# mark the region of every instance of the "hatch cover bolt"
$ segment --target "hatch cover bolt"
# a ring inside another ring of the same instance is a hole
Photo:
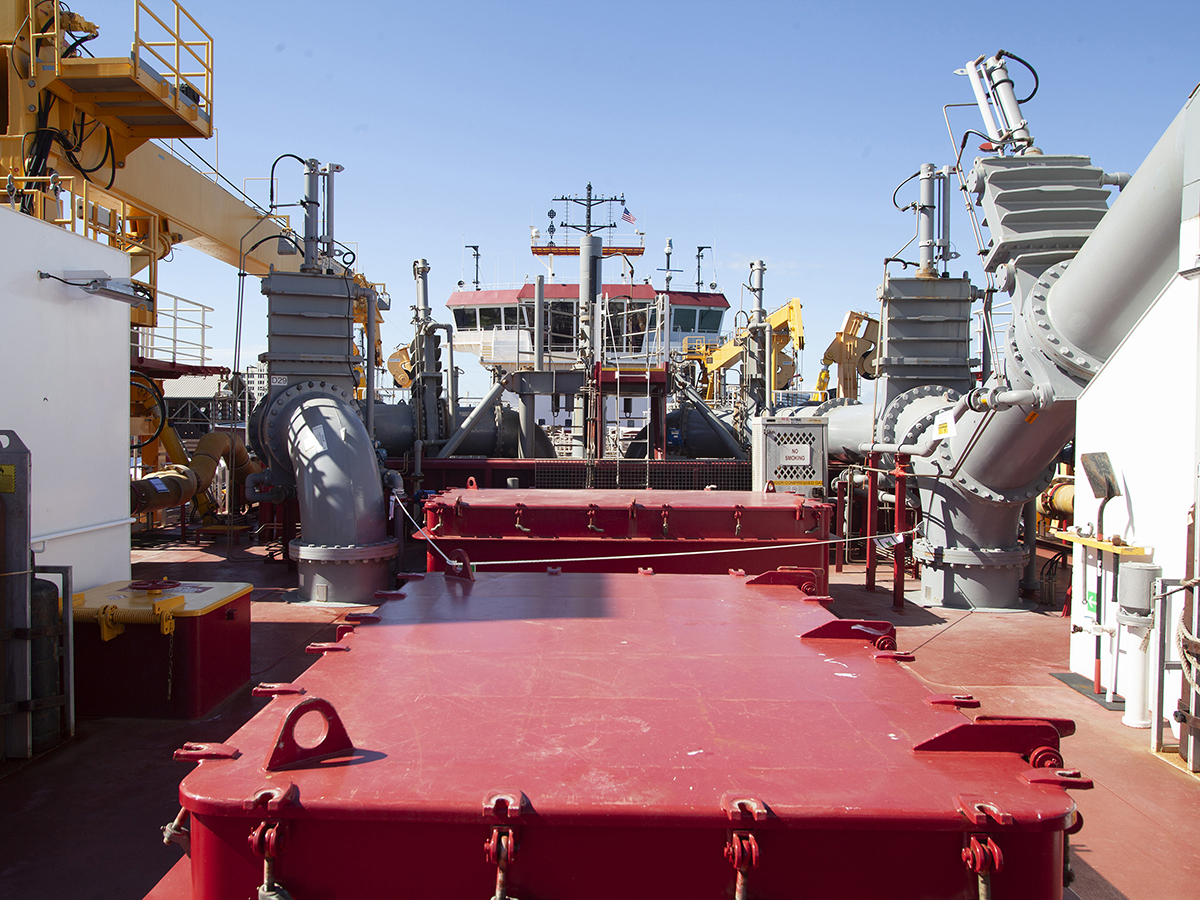
[[[1059,750],[1055,748],[1047,746],[1042,746],[1034,750],[1030,755],[1029,759],[1030,765],[1034,768],[1062,768],[1064,764],[1063,758]]]
[[[275,881],[275,866],[276,858],[283,842],[283,822],[263,821],[249,835],[248,842],[252,851],[264,859],[264,883],[258,887],[258,900],[292,900],[291,895]]]
[[[724,856],[736,870],[735,900],[746,900],[748,893],[747,875],[749,870],[756,867],[759,861],[759,849],[754,835],[748,831],[733,831],[725,847]]]
[[[962,850],[962,859],[965,865],[972,871],[981,876],[985,876],[1003,870],[1003,855],[999,848],[991,837],[986,835],[972,835],[969,840],[969,845]]]
[[[515,860],[516,850],[516,839],[514,829],[508,826],[494,826],[489,840],[485,842],[484,848],[487,861],[497,866],[496,887],[492,900],[509,900],[507,889],[507,870],[510,863]]]
[[[162,827],[163,844],[168,846],[173,843],[180,845],[186,855],[190,856],[190,831],[186,824],[189,814],[185,808],[181,808],[175,819],[170,823]]]

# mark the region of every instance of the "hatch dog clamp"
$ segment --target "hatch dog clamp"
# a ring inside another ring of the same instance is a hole
[[[251,832],[248,838],[249,846],[255,854],[264,860],[264,882],[257,890],[257,900],[292,900],[291,895],[279,884],[275,881],[275,861],[283,843],[284,822],[264,821]]]
[[[490,792],[484,797],[482,811],[485,818],[501,819],[508,823],[493,825],[490,837],[484,844],[485,858],[488,863],[496,866],[495,892],[491,900],[516,900],[508,895],[508,868],[515,861],[518,844],[518,830],[516,824],[522,814],[529,811],[529,799],[521,790],[503,789]]]

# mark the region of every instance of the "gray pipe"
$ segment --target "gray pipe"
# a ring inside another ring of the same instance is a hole
[[[335,174],[344,171],[344,167],[335,163],[331,163],[326,167],[325,178],[325,231],[324,240],[326,251],[326,255],[332,259],[334,255],[335,244],[334,231],[334,188]]]
[[[936,277],[935,258],[935,222],[936,204],[935,199],[936,177],[934,164],[929,163],[921,164],[919,176],[918,229],[919,261],[918,277]]]
[[[319,161],[315,159],[307,159],[306,165],[305,217],[304,228],[304,270],[315,269],[318,251],[319,212],[320,208],[319,191],[320,184]]]
[[[420,259],[413,262],[413,270],[416,287],[417,312],[418,318],[423,320],[429,316],[428,288],[427,279],[430,267],[426,259]]]
[[[717,435],[733,457],[740,460],[745,460],[747,455],[727,426],[714,415],[700,395],[691,386],[684,386],[683,393],[691,402],[710,427]]]
[[[437,458],[446,458],[451,457],[475,427],[484,415],[488,413],[500,398],[504,391],[506,382],[502,380],[494,385],[442,448]]]
[[[287,447],[295,474],[305,539],[309,544],[348,545],[373,543],[386,538],[385,511],[376,458],[364,425],[349,406],[331,397],[306,397],[285,413]]]
[[[764,317],[763,294],[764,274],[766,270],[765,263],[761,260],[756,260],[751,263],[751,273],[750,284],[753,300],[753,307],[752,320],[757,324],[762,322]]]
[[[455,428],[458,405],[458,376],[454,361],[453,330],[449,324],[435,323],[430,326],[430,331],[445,331],[446,339],[448,374],[446,385],[447,397],[451,420],[451,428]]]
[[[284,428],[283,436],[295,476],[304,540],[293,541],[289,549],[298,562],[301,598],[356,603],[371,599],[375,590],[391,586],[390,565],[398,550],[398,542],[386,535],[386,514],[378,462],[364,424],[346,402],[331,396],[301,394],[278,416]]]
[[[1107,359],[1179,269],[1179,246],[1184,170],[1185,119],[1191,100],[1166,131],[1052,289],[1047,299],[1049,320],[1064,341],[1092,356]]]
[[[538,274],[535,281],[534,316],[534,335],[535,371],[541,371],[545,370],[544,359],[544,276]]]
[[[519,396],[519,458],[533,458],[534,456],[535,394],[524,393]]]
[[[1186,134],[1196,126],[1186,120],[1195,114],[1190,99],[1071,262],[1047,269],[1035,286],[1025,285],[1008,348],[1008,384],[992,375],[986,389],[936,456],[913,464],[918,474],[941,476],[922,480],[925,536],[914,545],[915,556],[926,564],[922,577],[923,595],[952,606],[1011,607],[1017,604],[1018,583],[1031,555],[1019,536],[1023,508],[1049,483],[1054,459],[1075,430],[1075,398],[1178,272]]]
[[[369,440],[373,445],[375,438],[375,349],[376,345],[378,296],[375,290],[371,289],[367,293],[366,349],[364,370],[366,379],[365,390],[365,425]],[[332,173],[328,184],[332,187]]]

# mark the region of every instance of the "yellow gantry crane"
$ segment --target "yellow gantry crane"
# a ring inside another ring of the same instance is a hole
[[[152,298],[157,284],[157,263],[177,244],[185,244],[254,274],[266,274],[271,266],[295,271],[297,258],[277,255],[277,242],[268,240],[243,259],[242,237],[254,227],[254,239],[283,232],[287,220],[269,216],[217,184],[214,173],[202,173],[153,143],[152,139],[205,139],[213,136],[213,38],[177,0],[160,0],[157,13],[145,0],[134,0],[134,35],[128,56],[95,58],[86,49],[100,28],[57,0],[0,0],[0,90],[6,96],[4,130],[0,137],[0,203],[126,251],[134,274],[142,273],[149,286],[150,307],[135,314],[134,324],[154,325]]]
[[[179,0],[131,0],[135,19],[129,54],[96,58],[87,47],[100,35],[100,27],[58,0],[0,0],[0,95],[4,101],[0,132],[0,204],[121,250],[129,257],[131,274],[139,277],[139,299],[131,303],[131,325],[147,328],[156,326],[157,264],[177,245],[189,246],[255,276],[272,270],[297,271],[302,260],[277,238],[291,231],[287,218],[262,209],[219,184],[219,175],[187,141],[202,141],[214,137],[213,38]],[[146,402],[162,384],[145,375],[131,387],[131,434],[155,436],[137,446],[150,466],[157,464],[161,435],[172,463],[187,464],[186,455],[164,421],[154,428],[150,408],[165,416],[165,406]],[[192,152],[202,168],[193,167],[160,142],[180,140],[171,147]],[[382,345],[377,338],[375,352],[366,354],[375,366],[382,364]],[[366,304],[354,310],[356,323],[366,325]]]

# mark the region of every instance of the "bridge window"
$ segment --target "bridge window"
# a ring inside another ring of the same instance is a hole
[[[720,332],[723,315],[723,310],[719,309],[700,309],[698,312],[698,321],[696,331],[703,333],[707,333],[716,334]]]
[[[673,311],[672,328],[673,331],[691,332],[696,332],[696,309],[688,309],[678,308]]]
[[[479,325],[482,330],[489,330],[502,325],[502,316],[500,307],[482,307],[478,309],[479,315]]]
[[[476,330],[478,327],[475,308],[464,308],[460,307],[454,309],[454,316],[457,329],[462,330]]]

